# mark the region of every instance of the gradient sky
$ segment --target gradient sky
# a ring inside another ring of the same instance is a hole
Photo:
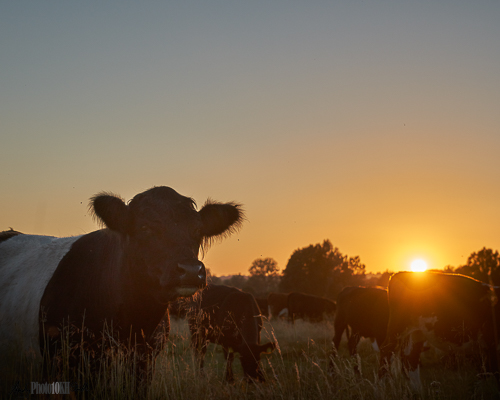
[[[408,269],[413,258],[424,258],[431,268],[463,265],[469,254],[484,247],[499,249],[500,198],[500,2],[496,1],[174,1],[18,1],[2,2],[0,16],[0,230],[10,227],[28,233],[67,236],[90,232],[98,227],[86,211],[89,197],[102,190],[115,192],[127,199],[153,186],[165,185],[194,198],[201,207],[207,198],[244,203],[247,219],[240,233],[213,247],[203,260],[216,275],[247,273],[253,259],[272,256],[282,270],[294,250],[328,239],[344,254],[360,257],[369,272]]]

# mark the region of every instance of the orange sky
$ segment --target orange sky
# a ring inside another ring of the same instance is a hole
[[[88,198],[102,190],[115,192],[127,199],[153,185],[167,185],[203,204],[207,197],[222,201],[234,200],[244,204],[248,218],[240,233],[211,249],[204,260],[216,275],[246,273],[255,258],[272,256],[283,270],[293,250],[329,239],[344,255],[359,256],[369,272],[407,269],[414,258],[426,259],[431,269],[462,265],[471,253],[485,247],[499,249],[500,149],[500,83],[498,72],[500,61],[500,5],[492,2],[403,4],[397,1],[339,4],[324,2],[302,5],[279,2],[246,4],[187,2],[181,4],[154,2],[144,5],[11,3],[0,14],[0,130],[1,229],[12,227],[23,232],[61,236],[90,232],[98,227],[87,213]]]

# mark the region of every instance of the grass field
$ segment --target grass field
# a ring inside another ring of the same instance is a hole
[[[369,340],[362,340],[359,346],[359,357],[353,359],[347,356],[346,342],[342,342],[333,377],[327,373],[328,362],[332,347],[333,326],[331,322],[312,324],[300,320],[293,326],[284,321],[266,322],[261,341],[277,341],[278,347],[271,355],[262,355],[262,365],[266,379],[266,383],[250,384],[244,379],[239,360],[235,360],[234,367],[236,380],[235,384],[227,384],[223,379],[225,362],[222,350],[219,346],[210,345],[205,362],[204,374],[199,373],[189,342],[189,330],[185,320],[172,320],[170,337],[165,347],[157,354],[149,382],[136,387],[135,371],[131,357],[117,348],[98,371],[91,371],[86,361],[82,360],[82,372],[73,383],[83,390],[76,393],[75,397],[89,399],[204,399],[397,399],[487,399],[500,398],[495,380],[491,377],[478,375],[478,369],[468,361],[459,361],[446,368],[431,356],[424,357],[421,368],[423,388],[420,392],[411,391],[407,378],[397,370],[397,361],[393,367],[393,374],[381,380],[377,379],[378,355],[373,349]],[[12,374],[2,377],[1,398],[31,398],[27,387],[32,381],[46,382],[39,367],[19,375],[13,362]],[[64,370],[49,378],[49,381],[66,381],[68,372]],[[358,362],[361,366],[361,374],[354,373],[354,366]],[[46,396],[43,398],[62,398],[55,396]]]

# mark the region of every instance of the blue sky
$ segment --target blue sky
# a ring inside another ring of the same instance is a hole
[[[423,257],[435,268],[462,264],[470,253],[487,246],[498,250],[500,151],[500,3],[492,1],[376,2],[223,2],[116,2],[19,1],[3,4],[0,16],[0,182],[3,200],[0,215],[4,230],[10,226],[25,232],[63,236],[85,233],[97,228],[86,210],[88,198],[102,190],[117,192],[127,199],[153,185],[166,185],[195,198],[200,207],[208,196],[221,201],[237,200],[245,205],[248,221],[239,234],[210,250],[204,262],[217,274],[246,272],[255,257],[274,257],[283,269],[293,250],[329,238],[345,255],[359,255],[369,271],[407,269],[412,258]]]

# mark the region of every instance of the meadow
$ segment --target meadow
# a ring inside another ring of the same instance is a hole
[[[298,320],[293,326],[285,321],[266,321],[262,334],[262,341],[275,341],[278,346],[274,353],[261,355],[261,361],[266,383],[249,383],[244,379],[239,360],[235,360],[234,367],[236,382],[230,385],[224,381],[225,360],[220,346],[210,345],[206,356],[204,374],[200,373],[189,342],[190,335],[186,320],[172,319],[170,336],[163,348],[158,351],[150,369],[150,380],[137,388],[136,371],[133,355],[125,352],[119,347],[112,349],[112,356],[106,358],[98,370],[92,370],[86,359],[82,359],[80,372],[71,387],[78,389],[71,397],[85,399],[170,399],[180,400],[201,399],[205,400],[218,399],[377,399],[486,399],[499,398],[500,394],[493,377],[479,376],[477,367],[467,360],[456,360],[445,367],[432,354],[422,357],[421,371],[423,388],[419,393],[412,390],[406,377],[399,370],[397,361],[393,363],[392,374],[381,380],[377,378],[378,362],[378,353],[373,350],[369,339],[362,339],[358,348],[360,356],[348,357],[345,336],[338,355],[335,360],[334,375],[327,373],[332,347],[333,326],[332,321],[314,324]],[[30,395],[28,387],[31,381],[45,382],[41,368],[33,368],[20,375],[16,371],[24,367],[15,361],[10,376],[2,376],[1,399],[54,398],[70,397],[53,395]],[[51,376],[48,381],[65,381],[70,375],[66,367]],[[361,373],[355,373],[355,365],[361,365]]]

